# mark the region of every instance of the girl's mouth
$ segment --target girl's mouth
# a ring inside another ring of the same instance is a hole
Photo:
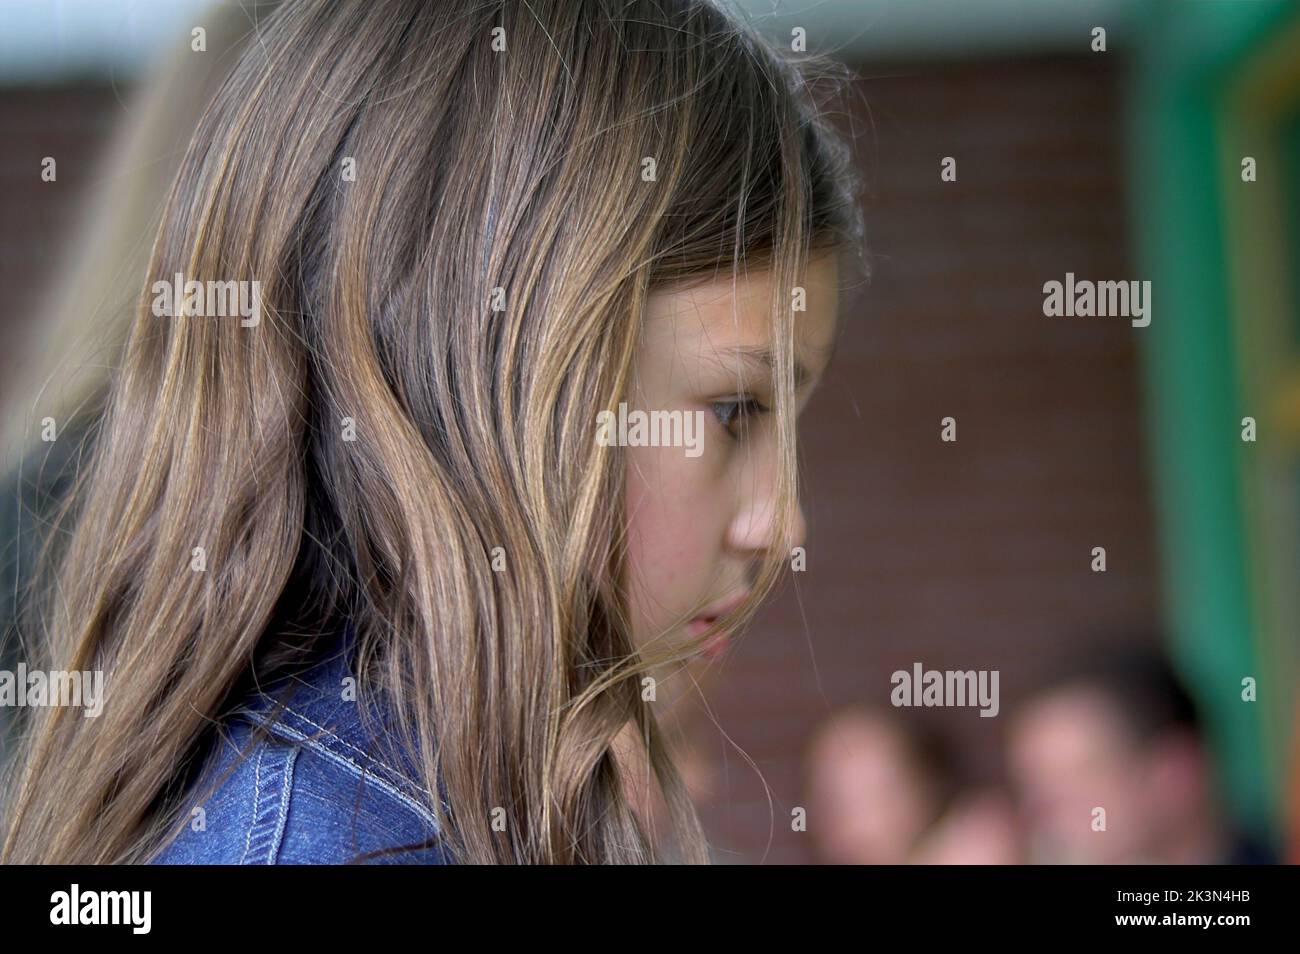
[[[730,645],[730,641],[729,637],[726,633],[722,633],[709,640],[705,645],[701,651],[701,655],[710,660],[716,659],[724,653]]]
[[[712,605],[702,614],[692,619],[688,625],[688,629],[692,637],[699,638],[715,626],[720,618],[740,607],[748,597],[747,590]],[[699,652],[705,658],[714,659],[721,655],[730,646],[730,637],[728,632],[724,631],[716,634],[705,643]]]
[[[716,658],[724,652],[730,643],[729,635],[725,631],[716,634],[707,641],[699,651],[699,655],[711,660]],[[691,636],[697,638],[702,636],[715,624],[718,617],[714,616],[707,617],[697,617],[690,622],[688,628]]]

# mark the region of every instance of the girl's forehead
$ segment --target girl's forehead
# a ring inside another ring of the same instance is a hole
[[[667,288],[652,293],[646,315],[647,332],[652,335],[671,336],[681,344],[689,343],[712,348],[771,348],[774,273],[763,269],[734,276],[725,275],[679,289]],[[815,354],[829,349],[834,332],[838,297],[836,260],[831,256],[824,256],[809,263],[802,286],[785,290],[780,300],[794,307],[797,299],[802,308],[795,313],[796,348]]]
[[[775,356],[772,286],[772,275],[751,273],[744,282],[717,280],[682,289],[654,292],[642,333],[637,374],[641,386],[657,380],[667,386],[690,384],[711,388],[723,380],[739,379],[758,387],[771,378]],[[795,313],[794,338],[795,387],[801,389],[818,381],[830,360],[834,339],[837,297],[833,264],[829,271],[825,266],[810,268],[803,292],[805,308]]]

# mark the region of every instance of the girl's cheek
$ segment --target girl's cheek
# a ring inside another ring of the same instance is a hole
[[[725,468],[707,454],[699,458],[686,458],[679,449],[655,448],[629,448],[627,473],[628,567],[634,604],[642,608],[639,614],[654,628],[670,625],[678,614],[687,613],[697,601],[711,597],[724,556],[728,515],[735,502],[735,490]]]

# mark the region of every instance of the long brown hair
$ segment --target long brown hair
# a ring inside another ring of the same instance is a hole
[[[54,669],[103,671],[106,701],[98,719],[59,707],[34,713],[8,813],[3,858],[12,862],[110,862],[147,860],[182,816],[179,782],[219,715],[247,685],[349,618],[359,635],[362,684],[392,698],[399,734],[414,754],[452,856],[467,862],[639,862],[659,857],[623,791],[612,739],[633,722],[676,828],[678,858],[704,861],[705,842],[637,676],[685,653],[654,658],[630,644],[621,596],[622,454],[593,440],[595,415],[624,396],[650,290],[745,268],[773,268],[774,373],[786,530],[796,501],[791,294],[812,251],[857,238],[846,151],[819,117],[809,78],[828,69],[779,50],[705,0],[545,0],[537,3],[400,0],[287,0],[261,28],[200,121],[165,208],[129,339],[88,459],[56,530],[33,655]],[[188,280],[261,282],[261,321],[154,314],[152,284],[180,273]],[[784,561],[774,547],[751,602],[770,588]],[[493,830],[493,809],[506,810],[505,832]]]

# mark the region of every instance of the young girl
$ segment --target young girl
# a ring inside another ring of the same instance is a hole
[[[28,666],[103,673],[102,713],[55,707],[34,711],[6,802],[5,862],[633,862],[706,859],[707,847],[660,730],[672,672],[718,653],[771,587],[802,538],[795,472],[795,416],[830,358],[840,254],[859,240],[846,152],[817,116],[809,69],[700,0],[569,0],[537,3],[401,0],[287,0],[262,24],[200,121],[165,208],[129,338],[87,458],[56,531]],[[664,808],[650,820],[630,793],[645,772]]]

